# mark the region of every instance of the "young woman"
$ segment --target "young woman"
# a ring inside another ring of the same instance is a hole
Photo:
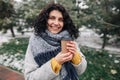
[[[78,36],[78,30],[74,25],[69,15],[63,6],[59,4],[51,3],[53,4],[50,4],[41,11],[34,24],[34,34],[31,36],[27,50],[25,58],[25,79],[28,80],[79,80],[79,75],[80,75],[85,71],[87,64],[87,63],[84,56],[80,51],[75,40]],[[69,51],[65,53],[61,51],[61,40],[65,40],[63,39],[67,39],[72,40],[68,42],[67,45],[66,49]]]

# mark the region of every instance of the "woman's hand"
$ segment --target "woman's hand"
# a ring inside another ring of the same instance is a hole
[[[72,60],[73,56],[74,55],[70,53],[72,52],[63,53],[62,52],[58,53],[55,57],[56,61],[60,64],[64,64],[62,63]]]
[[[56,55],[55,58],[58,62],[59,64],[63,64],[65,62],[72,60],[73,57],[77,50],[76,45],[74,41],[70,41],[67,43],[67,47],[68,51],[67,53],[63,53],[61,52]]]
[[[76,53],[77,49],[76,45],[74,41],[69,41],[67,44],[67,50],[74,55]]]

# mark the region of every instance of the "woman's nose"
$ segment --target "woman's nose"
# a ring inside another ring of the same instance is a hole
[[[60,23],[58,22],[60,21],[56,20],[55,19],[54,24],[58,25]]]

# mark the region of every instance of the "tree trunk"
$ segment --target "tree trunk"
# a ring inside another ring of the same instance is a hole
[[[106,45],[107,35],[107,30],[105,28],[103,36],[103,40],[102,49],[104,49]]]
[[[12,26],[11,25],[10,30],[11,32],[13,37],[15,37],[15,34]]]

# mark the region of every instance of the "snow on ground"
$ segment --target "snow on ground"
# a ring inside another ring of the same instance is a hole
[[[6,34],[5,34],[1,32],[0,33],[0,45],[1,47],[2,43],[7,42],[9,42],[10,39],[14,39],[13,38],[10,31],[8,30]],[[17,37],[31,37],[29,36],[33,33],[29,32],[28,32],[23,35],[20,33],[19,33],[15,30],[14,30],[16,38]]]
[[[22,72],[23,72],[24,60],[25,59],[20,59],[19,61],[18,57],[23,56],[25,56],[20,54],[21,53],[17,53],[14,55],[9,55],[11,54],[7,55],[9,54],[4,54],[0,55],[0,65],[8,66],[12,68],[16,69]],[[9,31],[5,34],[4,35],[1,31],[0,34],[0,46],[5,42],[9,42],[11,38],[12,40],[13,38],[10,31]],[[19,33],[15,30],[14,29],[16,37],[31,37],[29,36],[33,33],[30,32],[26,33],[23,35],[20,33]]]
[[[6,34],[2,34],[2,32],[0,32],[0,45],[2,45],[2,43],[7,42],[9,42],[9,38],[10,40],[11,38],[12,37]]]
[[[102,40],[100,39],[99,35],[98,35],[94,32],[91,30],[84,27],[83,27],[79,29],[80,33],[80,36],[77,40],[80,45],[88,46],[91,47],[95,47],[100,48],[100,44],[102,44]]]
[[[20,59],[19,61],[17,57],[21,56],[21,54],[17,53],[14,55],[8,55],[6,54],[0,55],[0,65],[8,66],[14,69],[16,69],[22,72],[23,72],[24,60],[25,59]]]
[[[83,26],[83,27],[79,29],[80,33],[80,36],[77,40],[78,44],[84,46],[93,47],[91,48],[101,49],[102,45],[102,40],[99,35],[94,32],[93,30],[89,29],[87,29],[87,28]],[[107,46],[106,45],[105,50],[108,50],[112,52],[116,52],[118,54],[119,53],[120,55],[120,48],[115,47],[111,46]]]

